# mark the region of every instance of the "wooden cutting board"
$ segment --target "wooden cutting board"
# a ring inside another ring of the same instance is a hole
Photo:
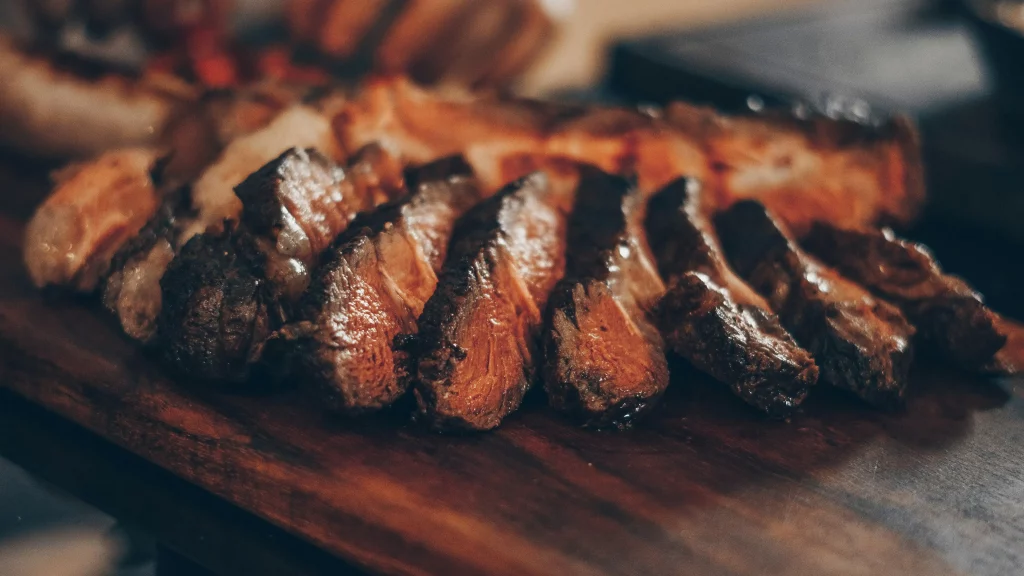
[[[0,385],[90,430],[193,483],[329,551],[377,572],[403,574],[858,574],[873,575],[1011,574],[1024,565],[1024,391],[1021,380],[982,381],[934,367],[915,374],[916,393],[904,413],[885,415],[841,394],[822,390],[801,415],[788,422],[765,421],[710,381],[680,366],[662,412],[640,429],[620,433],[580,431],[535,401],[492,434],[436,436],[392,416],[355,421],[330,420],[292,394],[238,396],[193,389],[172,379],[121,335],[99,309],[83,299],[37,293],[28,282],[20,260],[21,223],[31,203],[4,177],[0,216]]]

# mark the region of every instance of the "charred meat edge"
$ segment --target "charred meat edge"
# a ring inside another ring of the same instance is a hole
[[[736,276],[726,263],[713,228],[704,213],[701,188],[697,181],[681,177],[651,198],[647,210],[646,226],[649,241],[668,289],[653,315],[668,346],[699,369],[725,384],[741,399],[772,417],[786,417],[801,404],[818,378],[818,369],[808,351],[801,349],[771,311],[767,302]]]
[[[224,230],[204,232],[188,241],[160,282],[164,303],[158,324],[158,333],[166,360],[176,369],[201,381],[239,383],[249,379],[252,364],[261,359],[264,345],[271,332],[287,321],[293,305],[293,283],[303,284],[308,276],[307,265],[314,264],[320,253],[277,252],[278,244],[273,236],[282,230],[273,221],[258,223],[258,215],[282,215],[269,212],[248,212],[242,224],[228,223]],[[344,172],[323,156],[291,148],[239,186],[244,197],[265,199],[263,195],[280,195],[279,204],[294,221],[293,234],[312,229],[311,221],[321,225],[328,221],[332,230],[322,229],[318,232],[333,237],[341,233],[355,215],[354,207],[363,207],[362,194],[379,194],[368,173],[352,168]],[[294,256],[295,260],[283,275],[273,266]],[[297,196],[307,195],[301,211],[290,211]],[[267,187],[256,192],[243,189],[262,186]],[[360,181],[343,186],[350,178]]]
[[[457,224],[450,250],[437,287],[420,317],[417,341],[417,376],[414,389],[420,417],[437,430],[486,430],[496,428],[504,418],[518,408],[533,381],[539,333],[548,296],[564,270],[565,232],[572,193],[551,185],[551,178],[539,171],[511,183],[495,195],[469,211]]]
[[[589,167],[582,167],[574,208],[569,220],[566,277],[552,292],[544,341],[544,385],[551,405],[591,427],[627,427],[649,412],[657,404],[668,384],[669,377],[663,342],[657,329],[646,317],[665,290],[643,235],[643,202],[633,181]]]
[[[825,383],[853,392],[870,403],[886,408],[895,408],[903,402],[912,355],[911,339],[915,331],[898,308],[874,297],[864,288],[847,279],[800,249],[787,229],[757,201],[744,201],[717,215],[716,224],[727,256],[734,267],[756,290],[766,297],[786,328],[814,355]]]
[[[898,305],[917,329],[919,337],[930,347],[964,369],[985,371],[1007,340],[1007,336],[999,331],[996,314],[985,306],[980,295],[960,278],[944,273],[931,253],[922,245],[897,238],[891,229],[841,229],[824,222],[816,222],[801,243],[806,249],[850,279],[866,287],[878,296]]]
[[[417,330],[417,320],[428,298],[433,294],[456,220],[479,200],[479,189],[469,166],[460,158],[448,158],[411,171],[407,178],[412,194],[356,219],[335,247],[331,247],[299,307],[298,322],[285,326],[267,346],[271,350],[292,346],[283,353],[283,362],[291,364],[300,382],[311,387],[330,411],[353,414],[377,410],[392,404],[406,392],[412,379],[408,343]]]

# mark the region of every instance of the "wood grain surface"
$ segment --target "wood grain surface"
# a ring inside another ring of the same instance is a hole
[[[20,261],[21,222],[32,202],[12,199],[10,177],[0,177],[5,189],[0,218],[0,385],[205,489],[353,563],[376,572],[402,574],[923,574],[1020,574],[1024,554],[1024,381],[981,381],[936,365],[916,370],[915,392],[905,412],[884,415],[843,394],[820,390],[802,413],[788,422],[768,422],[703,377],[678,364],[664,408],[641,428],[617,434],[576,430],[534,398],[494,434],[439,437],[392,414],[364,420],[333,420],[292,393],[240,396],[201,391],[175,381],[120,334],[97,306],[83,299],[39,293],[30,286]]]

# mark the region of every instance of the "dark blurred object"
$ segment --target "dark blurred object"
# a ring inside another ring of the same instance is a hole
[[[660,102],[678,97],[731,110],[795,105],[809,107],[830,115],[863,119],[896,111],[925,115],[987,95],[992,85],[981,64],[981,51],[954,5],[918,0],[863,0],[827,3],[820,7],[701,30],[661,35],[620,45],[613,51],[610,78],[611,89],[630,98]]]
[[[984,50],[988,66],[993,76],[996,88],[996,99],[1002,112],[1009,117],[1010,121],[1024,126],[1024,0],[964,0],[966,11],[977,31],[977,35]]]

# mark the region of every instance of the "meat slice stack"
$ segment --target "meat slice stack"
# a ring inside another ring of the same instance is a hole
[[[878,296],[898,305],[918,330],[920,338],[946,358],[968,370],[988,370],[994,368],[994,358],[1007,342],[1007,336],[999,331],[999,318],[983,304],[982,297],[960,278],[943,273],[935,259],[924,246],[897,238],[891,230],[843,229],[818,221],[802,241],[806,248],[838,270],[845,276],[866,287]]]
[[[609,175],[595,168],[583,167],[568,230],[566,277],[554,290],[549,307],[548,329],[545,334],[544,384],[551,405],[593,427],[626,427],[646,413],[657,403],[668,384],[668,369],[662,340],[657,329],[646,317],[665,291],[643,233],[643,201],[634,183],[622,177]]]
[[[563,274],[567,219],[577,179],[567,175],[537,172],[516,180],[466,214],[458,224],[437,287],[420,317],[417,341],[417,380],[415,388],[419,416],[436,429],[489,430],[499,425],[503,418],[518,408],[533,381],[537,358],[537,340],[549,294]]]
[[[739,273],[760,293],[765,296],[793,336],[814,355],[824,382],[853,392],[871,403],[885,407],[894,407],[901,403],[904,397],[912,354],[911,341],[915,331],[897,307],[874,297],[864,288],[843,277],[800,249],[786,228],[756,201],[743,201],[716,217],[717,228],[730,261]]]
[[[283,328],[275,338],[291,348],[288,352],[297,380],[315,390],[331,410],[347,413],[365,412],[386,407],[406,392],[411,381],[407,340],[417,333],[417,320],[435,288],[455,221],[479,199],[479,190],[470,168],[460,158],[441,160],[411,172],[408,179],[411,194],[354,221],[349,230],[326,257],[302,303],[296,322]]]
[[[803,401],[818,378],[818,369],[809,353],[800,347],[782,327],[766,301],[735,275],[726,263],[713,228],[704,214],[701,188],[695,180],[679,179],[666,187],[651,199],[646,222],[649,240],[658,261],[659,269],[670,286],[653,316],[672,350],[729,387],[744,401],[774,417],[786,417]]]
[[[263,347],[270,332],[288,319],[292,307],[308,284],[310,271],[332,239],[342,232],[359,211],[403,192],[402,180],[396,163],[387,161],[385,153],[371,148],[358,156],[345,171],[318,152],[290,149],[242,182],[236,190],[240,199],[250,202],[239,223],[192,237],[173,261],[161,281],[163,304],[157,328],[164,354],[170,365],[199,380],[241,382],[248,379],[251,366],[261,358]]]

